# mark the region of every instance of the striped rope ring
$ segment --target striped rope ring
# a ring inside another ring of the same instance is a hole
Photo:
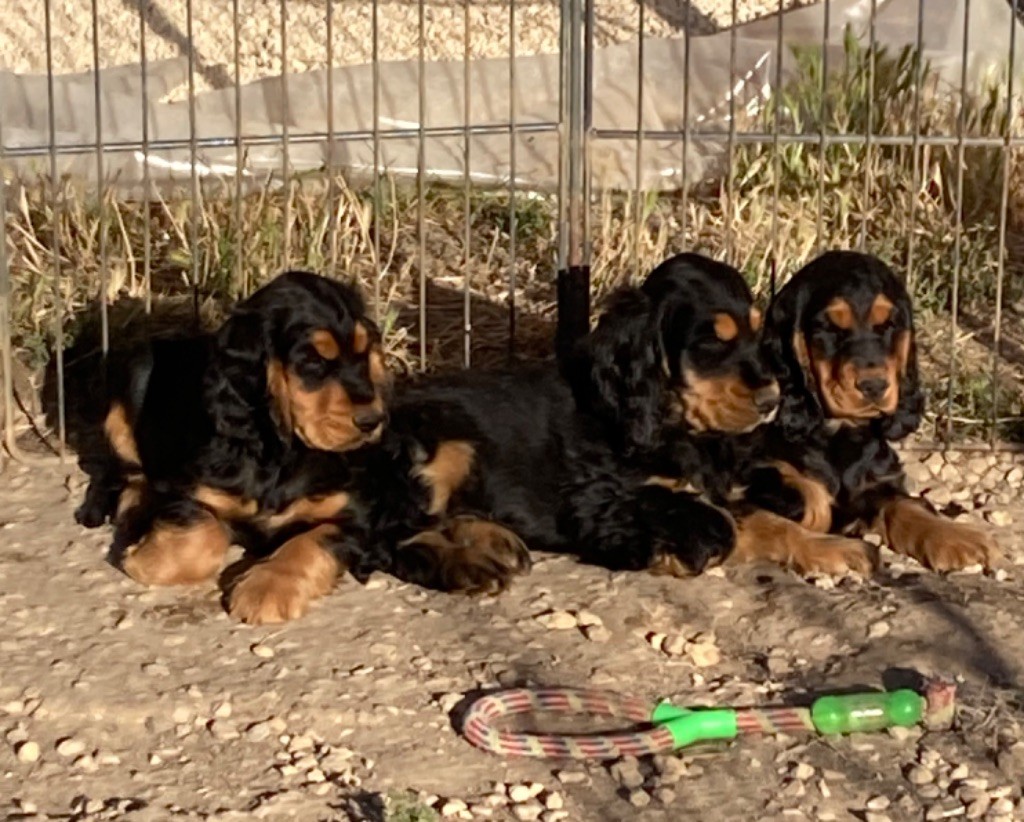
[[[666,727],[657,727],[641,730],[581,735],[572,735],[500,731],[492,724],[502,717],[539,712],[578,714],[625,719],[637,724],[650,724],[655,705],[647,701],[602,691],[553,688],[530,689],[520,688],[487,695],[476,701],[469,709],[462,722],[462,733],[474,746],[490,752],[506,756],[576,759],[614,759],[626,756],[639,756],[667,752],[674,749],[674,739]]]

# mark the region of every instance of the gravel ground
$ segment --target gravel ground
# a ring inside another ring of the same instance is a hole
[[[289,72],[304,72],[327,65],[326,4],[307,0],[237,0],[239,27],[239,71],[242,82],[280,73],[284,64]],[[102,67],[140,62],[141,14],[146,14],[145,48],[149,60],[186,54],[188,45],[186,12],[189,4],[180,0],[95,0],[98,11],[99,62]],[[234,83],[233,3],[226,0],[192,0],[192,11],[198,88]],[[46,72],[44,4],[36,0],[9,0],[6,12],[0,16],[0,67],[21,72]],[[52,2],[51,20],[54,70],[58,73],[88,71],[95,65],[91,5],[85,0]],[[647,0],[644,31],[659,37],[677,32],[689,13],[693,33],[705,33],[730,25],[733,0]],[[373,51],[372,22],[373,1],[348,0],[333,4],[333,62],[337,65],[370,62]],[[419,56],[419,4],[413,0],[378,0],[380,59],[410,59]],[[466,3],[428,1],[425,5],[425,59],[461,59],[466,53],[465,35]],[[509,3],[496,0],[469,1],[470,53],[474,57],[500,57],[509,55],[510,27]],[[515,44],[518,55],[559,50],[559,3],[549,2],[515,2]],[[596,0],[596,33],[600,45],[635,38],[640,18],[637,0]],[[740,0],[737,5],[737,21],[746,21],[779,9],[777,0]],[[286,15],[286,50],[281,49],[282,9]]]
[[[274,629],[251,629],[228,620],[212,587],[182,591],[141,590],[103,561],[110,534],[76,527],[70,514],[81,496],[83,476],[9,466],[0,481],[0,819],[381,820],[386,795],[432,805],[444,818],[511,820],[842,820],[1023,819],[1024,737],[1020,726],[1024,661],[1024,545],[1021,538],[1020,464],[989,457],[913,456],[909,472],[931,499],[964,517],[997,523],[1011,563],[995,576],[965,573],[940,578],[888,553],[886,569],[870,581],[806,581],[771,567],[716,572],[695,583],[581,567],[567,558],[541,557],[534,572],[501,598],[478,600],[438,595],[376,576],[365,588],[348,581],[303,621]],[[472,689],[524,683],[593,686],[686,704],[764,704],[850,686],[873,686],[904,669],[961,677],[959,725],[949,733],[894,732],[835,739],[776,738],[750,741],[693,755],[595,765],[504,760],[473,750],[451,728],[453,710]],[[391,819],[424,820],[428,817],[394,813]]]

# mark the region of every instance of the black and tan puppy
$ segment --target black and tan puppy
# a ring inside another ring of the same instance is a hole
[[[367,316],[360,293],[350,286],[305,272],[286,272],[238,305],[216,335],[155,341],[114,382],[104,428],[111,452],[107,470],[91,484],[77,518],[86,525],[98,525],[108,517],[115,520],[124,549],[121,564],[128,576],[148,585],[192,584],[217,575],[233,537],[278,545],[278,568],[287,577],[290,566],[306,566],[288,584],[325,593],[360,540],[346,536],[342,523],[359,522],[364,514],[344,490],[362,468],[347,456],[379,440],[385,421],[389,382],[376,327]]]
[[[783,393],[778,419],[764,429],[763,456],[768,463],[753,473],[747,500],[818,533],[879,533],[892,550],[912,557],[931,569],[946,571],[974,564],[989,565],[999,557],[995,543],[983,530],[940,517],[927,503],[907,494],[904,472],[892,444],[913,432],[920,424],[925,403],[918,379],[911,300],[903,284],[885,264],[871,255],[849,251],[827,252],[803,268],[781,289],[766,315],[765,346]]]
[[[670,479],[656,475],[664,451],[709,435],[717,442],[750,431],[775,414],[778,388],[760,360],[757,332],[761,321],[747,286],[736,270],[695,253],[671,258],[652,272],[642,287],[619,291],[594,331],[559,372],[553,365],[498,373],[471,372],[425,379],[398,391],[387,437],[403,441],[403,453],[420,453],[435,473],[412,472],[439,489],[406,525],[426,532],[394,541],[395,574],[421,584],[447,590],[503,585],[525,566],[488,560],[484,569],[459,532],[466,522],[494,521],[510,528],[532,548],[572,553],[603,567],[689,575],[728,557],[734,545],[734,525],[729,513],[694,494],[677,490],[691,474],[726,475],[731,467],[714,464],[714,454],[693,448],[689,462],[674,461]]]

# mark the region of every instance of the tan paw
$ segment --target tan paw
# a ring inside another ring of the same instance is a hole
[[[221,524],[211,517],[185,526],[158,524],[135,545],[128,549],[121,565],[123,571],[139,583],[150,586],[170,586],[198,584],[213,577],[218,573],[230,543],[227,533]]]
[[[855,573],[865,576],[872,574],[878,566],[878,551],[876,547],[864,541],[838,536],[822,535],[805,539],[793,552],[790,562],[791,567],[802,574],[822,574],[840,576],[850,573]]]
[[[308,584],[303,579],[274,568],[272,563],[262,562],[255,565],[243,574],[235,584],[228,595],[228,612],[235,618],[252,625],[275,624],[297,619],[306,614],[312,601]]]
[[[527,547],[515,533],[493,522],[472,517],[457,517],[439,529],[420,533],[402,545],[399,562],[405,572],[400,575],[410,581],[446,591],[496,595],[509,587],[516,576],[528,573],[532,565]]]
[[[919,560],[927,567],[938,572],[956,571],[976,564],[990,569],[1001,560],[1001,553],[994,538],[981,528],[963,523],[947,521],[934,523],[919,535]]]
[[[308,610],[312,602],[328,594],[333,588],[343,569],[334,555],[324,548],[322,543],[336,532],[335,526],[323,525],[288,540],[269,557],[255,564],[242,574],[232,586],[227,597],[228,612],[236,618],[251,625],[279,623],[301,618]]]

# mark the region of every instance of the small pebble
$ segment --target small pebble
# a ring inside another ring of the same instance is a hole
[[[539,819],[544,810],[543,806],[539,802],[533,801],[515,805],[512,810],[515,817],[522,822],[532,822]]]
[[[872,811],[867,811],[864,816],[865,822],[892,822],[891,818],[884,813]]]
[[[795,779],[802,781],[806,781],[810,779],[815,775],[815,768],[807,763],[800,762],[796,765],[792,774]]]
[[[536,617],[536,621],[549,630],[569,630],[577,627],[577,618],[567,611],[561,610],[553,610],[541,614]]]
[[[925,814],[925,819],[930,821],[954,818],[965,814],[965,809],[963,805],[957,804],[950,804],[938,803],[928,808]]]
[[[654,792],[654,796],[662,805],[670,805],[676,800],[676,792],[667,787],[659,787]]]
[[[651,797],[646,791],[641,788],[637,788],[629,793],[629,802],[635,807],[645,807],[649,805],[651,801]]]
[[[533,797],[530,787],[524,784],[517,784],[509,788],[508,793],[509,799],[515,803],[525,803]]]
[[[935,775],[929,768],[923,765],[919,765],[911,768],[908,774],[908,780],[915,785],[924,785],[935,781]]]
[[[628,790],[638,788],[644,783],[644,779],[635,760],[624,760],[614,763],[610,769],[611,776],[617,781],[619,785]]]
[[[252,741],[261,741],[271,736],[272,728],[269,722],[264,721],[256,723],[249,727],[246,731],[247,738]]]
[[[99,767],[94,757],[89,754],[84,754],[74,760],[73,765],[74,767],[89,773],[97,771]]]
[[[41,754],[40,747],[36,742],[30,740],[18,744],[16,748],[16,753],[18,760],[24,763],[33,763],[39,760]]]
[[[541,822],[562,822],[569,818],[569,812],[564,810],[557,810],[555,811],[547,811],[542,814],[541,818]]]
[[[72,757],[82,754],[85,750],[85,745],[82,741],[72,738],[66,738],[59,741],[56,747],[57,754],[66,757]]]
[[[891,629],[889,624],[884,621],[877,621],[870,626],[868,632],[868,637],[871,639],[883,638],[889,634]]]
[[[889,728],[888,731],[890,737],[898,741],[906,741],[914,735],[910,729],[906,727],[897,725]]]
[[[1004,797],[993,802],[989,810],[992,815],[1008,815],[1013,813],[1014,809],[1014,803],[1009,797]]]
[[[312,783],[321,783],[325,781],[326,777],[322,770],[318,768],[312,768],[306,775],[306,781]]]
[[[966,818],[971,819],[979,819],[983,817],[989,809],[991,802],[987,797],[981,797],[970,803],[967,807]]]
[[[923,799],[936,799],[941,795],[941,791],[938,786],[932,783],[919,786],[917,790],[917,795]]]
[[[715,644],[708,642],[701,643],[695,643],[690,649],[690,655],[694,664],[698,667],[709,667],[718,664],[721,660],[721,652]]]
[[[655,650],[662,650],[664,643],[667,638],[665,634],[657,632],[651,632],[646,635],[646,640]]]
[[[254,655],[260,658],[265,658],[265,659],[274,657],[275,651],[271,647],[261,644],[254,644],[250,649],[253,654]]]
[[[450,799],[441,806],[440,812],[443,817],[452,817],[468,809],[467,803],[460,799]]]
[[[891,801],[887,796],[879,795],[869,799],[866,804],[866,808],[869,810],[882,811],[886,810],[891,804]]]
[[[576,615],[577,624],[581,627],[597,626],[601,626],[604,624],[602,619],[597,614],[584,610],[578,612]]]
[[[590,625],[583,629],[585,637],[589,640],[598,643],[604,643],[610,641],[612,635],[610,631],[602,625]]]
[[[806,792],[806,788],[803,782],[794,779],[786,783],[781,790],[781,794],[787,797],[796,798],[803,797]]]
[[[544,803],[547,810],[561,810],[564,806],[564,801],[562,795],[556,792],[552,792],[547,795]]]
[[[685,637],[679,635],[667,636],[662,644],[661,649],[663,652],[671,656],[681,656],[685,653],[688,643]]]
[[[561,770],[556,773],[556,777],[560,783],[570,785],[585,783],[588,779],[588,775],[584,772],[580,771],[575,771]]]

